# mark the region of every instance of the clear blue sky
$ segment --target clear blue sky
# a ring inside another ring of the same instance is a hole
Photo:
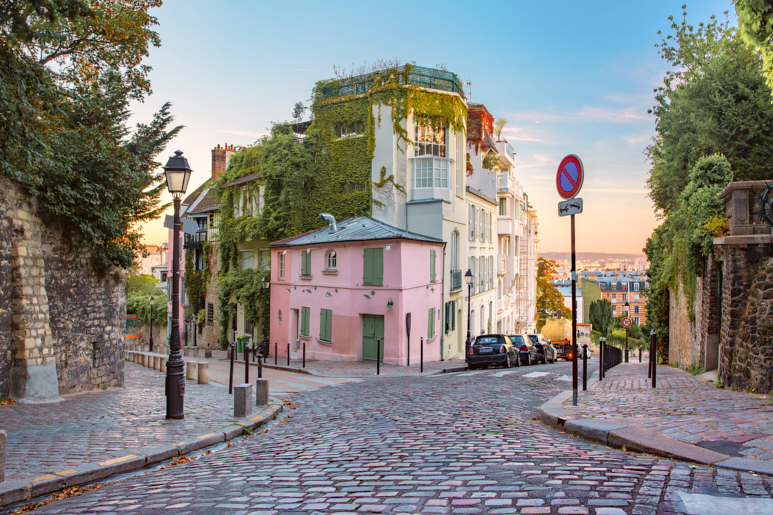
[[[308,101],[315,81],[333,76],[333,66],[349,68],[382,59],[397,59],[429,67],[442,63],[464,81],[471,81],[471,102],[484,103],[494,116],[509,119],[504,134],[517,152],[517,174],[538,213],[540,223],[539,252],[569,251],[569,220],[557,217],[556,169],[563,155],[573,153],[581,156],[587,173],[581,196],[585,202],[585,212],[577,217],[577,251],[639,253],[657,222],[645,189],[649,165],[643,152],[654,133],[655,119],[646,112],[654,103],[653,89],[661,84],[666,64],[657,54],[658,30],[668,31],[670,14],[680,21],[682,1],[613,1],[383,2],[288,2],[168,0],[152,13],[158,18],[162,47],[152,50],[146,63],[152,67],[151,79],[154,92],[143,104],[134,104],[135,121],[147,121],[164,102],[171,100],[176,121],[186,127],[159,160],[163,162],[175,149],[183,150],[194,170],[189,192],[210,176],[210,149],[219,144],[249,145],[265,134],[273,121],[289,120],[295,101]],[[687,5],[688,21],[695,24],[728,11],[732,25],[736,23],[731,1],[705,0]],[[158,244],[167,239],[159,221],[145,227],[146,243]]]

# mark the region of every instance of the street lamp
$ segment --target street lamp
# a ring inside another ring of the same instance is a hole
[[[149,352],[153,353],[153,310],[154,298],[152,295],[149,297],[150,313],[150,329],[149,348]]]
[[[626,337],[625,342],[625,351],[624,362],[627,363],[629,362],[629,358],[628,337],[628,327],[625,327],[625,333]],[[627,299],[624,305],[625,318],[628,318],[630,305]]]
[[[473,281],[473,275],[470,269],[468,269],[465,274],[465,281],[467,285],[468,289],[468,305],[467,328],[467,333],[465,351],[465,360],[467,363],[470,350],[470,344],[471,346],[470,337],[470,308],[471,288]]]
[[[167,363],[166,390],[167,404],[167,419],[184,419],[184,401],[185,387],[184,364],[181,352],[179,330],[179,273],[180,247],[180,214],[181,196],[186,192],[191,173],[191,169],[186,158],[182,156],[183,152],[178,150],[168,161],[164,167],[168,189],[174,198],[174,227],[172,245],[173,250],[172,289],[172,319],[170,353]]]

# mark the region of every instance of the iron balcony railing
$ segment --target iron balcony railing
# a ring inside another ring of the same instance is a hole
[[[462,83],[454,73],[446,71],[416,66],[412,66],[407,78],[407,84],[426,88],[457,93],[463,95]],[[363,94],[374,88],[385,86],[384,72],[388,70],[381,70],[372,73],[336,80],[334,84],[325,87],[320,91],[325,98],[334,98],[357,94]],[[406,84],[406,81],[401,73],[398,84]],[[401,72],[405,70],[405,64],[395,68]]]
[[[203,243],[207,241],[207,230],[201,230],[193,234],[185,234],[184,239],[183,248],[187,250],[188,249],[203,249]]]
[[[451,270],[451,286],[450,291],[456,291],[462,288],[462,270]]]

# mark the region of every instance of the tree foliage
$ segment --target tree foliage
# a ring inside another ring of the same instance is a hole
[[[720,23],[712,15],[711,22],[698,24],[697,28],[688,24],[685,11],[680,25],[671,19],[672,34],[668,34],[659,45],[660,56],[673,67],[666,73],[663,86],[655,90],[656,138],[646,151],[653,165],[648,182],[651,197],[658,211],[667,217],[677,206],[682,193],[688,184],[690,171],[702,157],[720,153],[728,160],[736,180],[757,180],[773,176],[773,105],[770,101],[770,89],[764,82],[761,58],[745,45],[728,22]]]
[[[39,198],[43,213],[68,236],[91,248],[91,263],[96,272],[105,272],[110,266],[132,267],[136,251],[143,249],[137,223],[156,218],[166,206],[159,206],[163,175],[154,172],[159,165],[154,159],[181,128],[168,129],[172,120],[169,104],[164,105],[149,125],[139,125],[131,135],[127,127],[129,101],[142,99],[150,90],[147,78],[149,68],[141,63],[151,45],[159,46],[159,37],[152,29],[157,21],[147,11],[161,3],[157,0],[4,0],[0,12],[0,32],[3,38],[0,55],[0,173],[26,187],[30,194]]]
[[[537,300],[536,307],[537,329],[540,332],[548,320],[565,319],[571,318],[572,314],[571,310],[565,306],[563,296],[550,281],[555,278],[557,267],[557,262],[539,257],[538,262],[537,287]]]
[[[167,325],[167,312],[168,298],[165,292],[159,290],[151,296],[155,299],[152,306],[149,301],[150,295],[135,295],[127,298],[126,309],[128,314],[136,314],[139,322],[148,325]]]
[[[735,8],[738,18],[739,32],[744,42],[754,48],[759,48],[763,57],[765,68],[765,75],[769,88],[773,89],[773,3],[769,0],[734,0]]]
[[[145,274],[132,274],[127,278],[126,293],[128,297],[139,295],[142,296],[148,296],[156,294],[157,290],[156,286],[160,281],[151,275]]]
[[[613,322],[614,317],[612,303],[606,299],[600,299],[590,303],[589,314],[590,322],[594,330],[599,332],[603,336],[608,334]]]

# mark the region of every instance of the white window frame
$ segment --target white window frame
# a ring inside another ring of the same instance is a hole
[[[327,270],[337,270],[337,254],[335,250],[331,250],[328,254],[327,259]]]
[[[286,260],[285,253],[283,252],[278,255],[278,263],[279,277],[278,275],[279,280],[284,280],[285,278],[285,268]]]
[[[447,154],[446,150],[447,146],[447,132],[445,128],[441,129],[440,135],[430,127],[417,124],[415,127],[414,149],[415,148],[415,157],[425,156],[446,158]]]
[[[450,189],[449,168],[449,159],[445,158],[427,157],[415,157],[413,161],[414,184],[416,189],[440,188],[445,189]]]
[[[456,143],[456,194],[461,197],[463,194],[462,188],[465,159],[463,159],[463,138],[461,134],[457,134]]]

